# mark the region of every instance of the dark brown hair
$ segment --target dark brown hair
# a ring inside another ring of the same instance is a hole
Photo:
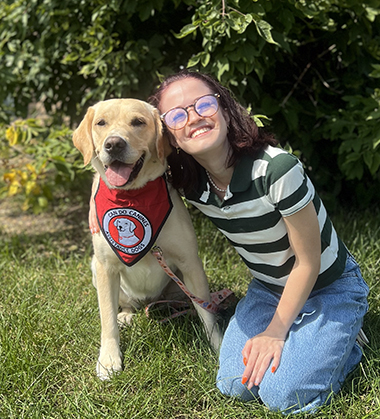
[[[166,78],[149,99],[150,103],[159,109],[161,98],[163,93],[172,83],[189,78],[197,79],[207,85],[213,93],[219,94],[219,105],[222,111],[228,115],[229,119],[227,139],[230,145],[231,152],[227,159],[227,166],[231,168],[245,153],[254,157],[268,145],[277,145],[277,140],[270,134],[258,128],[256,124],[246,109],[236,101],[229,90],[223,86],[210,76],[206,74],[198,72],[190,72],[187,69]],[[181,150],[172,152],[168,159],[171,175],[170,181],[176,189],[182,189],[186,195],[192,190],[197,188],[201,167],[197,161],[190,155]],[[164,126],[165,131],[169,138],[172,146],[174,150],[175,139],[168,129]]]

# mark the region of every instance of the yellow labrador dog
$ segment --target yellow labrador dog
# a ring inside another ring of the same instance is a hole
[[[98,221],[102,232],[93,235],[94,256],[92,261],[93,281],[97,291],[101,322],[101,346],[96,370],[100,379],[108,379],[112,372],[122,370],[122,358],[119,346],[118,322],[130,323],[135,310],[149,302],[154,301],[171,292],[173,282],[164,272],[149,250],[155,243],[161,248],[167,263],[172,270],[180,273],[187,288],[199,298],[210,301],[208,283],[197,250],[196,237],[187,211],[180,197],[164,180],[163,175],[166,169],[166,157],[170,151],[169,144],[163,134],[158,111],[146,102],[133,99],[112,99],[100,102],[89,108],[83,120],[73,134],[73,142],[82,154],[86,165],[91,162],[97,173],[93,185]],[[195,305],[197,311],[202,320],[214,350],[219,347],[221,336],[214,315]]]

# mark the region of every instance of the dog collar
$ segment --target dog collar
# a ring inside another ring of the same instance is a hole
[[[109,189],[101,178],[94,198],[97,217],[102,234],[121,261],[128,266],[132,266],[142,258],[153,246],[173,207],[165,179],[161,177],[148,183],[142,188],[134,190]]]

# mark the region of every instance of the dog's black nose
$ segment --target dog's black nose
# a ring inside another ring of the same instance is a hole
[[[105,150],[110,153],[116,153],[121,152],[126,149],[127,143],[121,137],[115,136],[110,136],[112,137],[108,137],[104,144]]]

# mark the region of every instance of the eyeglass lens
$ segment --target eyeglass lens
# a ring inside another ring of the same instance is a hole
[[[184,127],[188,121],[188,117],[189,117],[187,109],[193,107],[195,111],[199,116],[204,117],[210,117],[214,115],[218,110],[218,101],[216,95],[206,95],[199,98],[191,105],[186,108],[180,108],[182,107],[175,108],[167,112],[164,117],[164,121],[169,128],[176,130],[180,129]]]

